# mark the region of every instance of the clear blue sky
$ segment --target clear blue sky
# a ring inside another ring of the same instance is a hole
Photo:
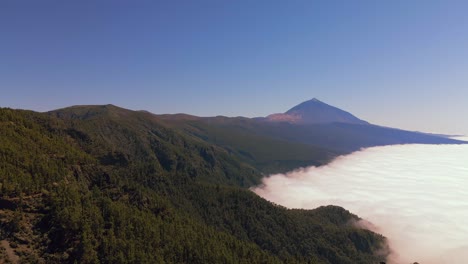
[[[143,109],[156,113],[189,113],[197,115],[261,116],[284,111],[301,102],[316,97],[323,101],[344,109],[373,123],[413,130],[449,133],[468,133],[468,1],[337,1],[331,0],[315,1],[235,0],[192,1],[82,0],[78,1],[58,0],[1,0],[0,8],[0,106],[45,111],[77,104],[113,104],[132,109]]]

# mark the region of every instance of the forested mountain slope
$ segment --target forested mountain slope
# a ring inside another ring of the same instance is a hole
[[[386,257],[375,255],[385,249],[384,238],[369,231],[356,228],[353,224],[358,218],[342,208],[330,206],[311,210],[290,210],[273,204],[255,195],[246,188],[259,182],[261,167],[226,147],[201,138],[171,125],[149,113],[131,111],[109,105],[73,107],[43,114],[29,111],[0,109],[0,175],[1,191],[0,210],[1,244],[0,259],[30,263],[280,263],[376,263]]]
[[[268,122],[260,119],[217,117],[208,117],[204,118],[184,115],[159,115],[158,119],[186,134],[222,147],[235,155],[241,160],[246,162],[265,173],[274,173],[283,172],[311,165],[319,166],[327,163],[337,156],[351,153],[366,147],[400,144],[454,144],[467,143],[446,137],[385,127],[369,124],[331,123],[309,124],[298,124],[286,122]]]

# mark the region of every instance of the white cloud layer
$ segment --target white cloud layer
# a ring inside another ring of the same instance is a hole
[[[416,261],[425,264],[463,263],[468,260],[468,145],[399,145],[371,148],[340,157],[326,166],[301,169],[285,174],[272,175],[263,179],[263,185],[253,188],[254,192],[268,200],[290,208],[302,208],[311,209],[319,206],[332,204],[341,206],[374,224],[379,232],[389,239],[390,246],[394,252],[391,257],[393,263],[412,263]]]

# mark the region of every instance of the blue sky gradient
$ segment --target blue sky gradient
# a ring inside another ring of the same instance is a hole
[[[220,115],[254,117],[284,111],[301,102],[316,97],[325,102],[351,112],[361,118],[377,124],[419,131],[468,134],[468,86],[468,2],[464,1],[266,1],[206,1],[150,1],[96,0],[66,1],[6,0],[0,2],[0,106],[45,111],[77,104],[113,104],[132,109],[143,109],[156,113],[188,113],[204,116]]]

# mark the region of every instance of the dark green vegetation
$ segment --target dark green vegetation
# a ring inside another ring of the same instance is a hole
[[[341,153],[341,152],[329,149],[312,144],[305,144],[298,141],[275,135],[275,130],[282,131],[281,126],[290,126],[289,124],[283,123],[265,123],[245,118],[230,118],[222,117],[193,119],[192,117],[184,117],[174,118],[171,116],[161,116],[165,123],[184,132],[194,137],[211,143],[221,147],[241,160],[251,165],[265,173],[283,172],[300,167],[325,164]]]
[[[264,171],[282,170],[300,165],[325,163],[338,153],[333,150],[255,133],[243,127],[251,125],[251,120],[221,118],[202,122],[197,119],[158,117],[149,113],[130,111],[109,105],[105,106],[73,107],[43,114],[29,111],[0,109],[0,258],[27,263],[361,263],[377,263],[386,257],[375,255],[385,247],[383,237],[366,230],[355,228],[353,224],[358,218],[342,208],[331,206],[310,210],[291,210],[272,204],[257,196],[246,188],[258,183]]]

